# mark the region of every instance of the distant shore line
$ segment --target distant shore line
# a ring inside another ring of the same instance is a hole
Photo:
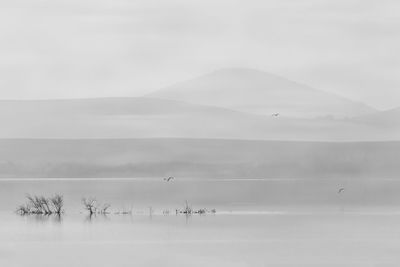
[[[174,182],[235,182],[258,181],[272,182],[287,181],[319,181],[317,182],[326,181],[335,181],[339,180],[358,181],[396,181],[400,182],[400,178],[378,178],[356,177],[323,177],[319,178],[178,178]],[[83,181],[134,181],[157,182],[165,182],[162,178],[158,177],[75,177],[67,177],[53,178],[39,177],[27,178],[21,177],[23,178],[0,178],[0,182],[22,182],[26,181],[28,182],[53,181],[57,182],[58,181],[76,182]]]

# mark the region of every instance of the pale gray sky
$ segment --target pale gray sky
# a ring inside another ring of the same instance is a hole
[[[172,1],[160,0],[4,0],[0,2],[0,99],[122,96],[136,96],[222,67],[251,67],[277,74],[321,89],[337,93],[382,109],[400,106],[400,18],[400,1],[388,0],[373,1],[365,0],[248,0],[244,1],[230,0],[176,0]]]

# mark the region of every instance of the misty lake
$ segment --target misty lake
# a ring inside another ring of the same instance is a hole
[[[158,179],[105,179],[47,180],[12,179],[0,181],[0,266],[202,266],[396,266],[400,259],[400,209],[395,206],[397,199],[394,192],[400,188],[397,181],[382,181],[370,180],[358,181],[272,180],[200,180],[183,179],[168,183]],[[50,195],[59,192],[64,195],[66,213],[60,218],[53,216],[19,216],[13,212],[18,204],[23,204],[26,193]],[[90,218],[81,206],[80,201],[83,196],[94,196],[101,202],[110,202],[112,211],[134,208],[132,215],[110,214],[106,216],[98,215]],[[175,209],[183,206],[186,199],[195,208],[216,208],[216,214],[184,216],[175,214]],[[340,185],[345,187],[344,194],[338,194],[337,189]],[[161,213],[166,209],[172,211],[168,216]],[[155,212],[150,215],[149,206]]]

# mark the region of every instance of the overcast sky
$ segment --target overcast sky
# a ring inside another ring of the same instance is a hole
[[[337,93],[382,109],[400,106],[400,1],[392,0],[369,1],[339,0],[262,0],[258,1],[212,0],[191,1],[187,0],[13,0],[2,0],[0,4],[0,99],[124,96],[135,96],[224,67],[250,67],[266,71],[328,91]]]

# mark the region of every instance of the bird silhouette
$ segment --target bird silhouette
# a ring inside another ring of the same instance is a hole
[[[340,188],[338,191],[339,194],[343,192],[344,192],[345,188]]]
[[[280,115],[279,113],[273,113],[272,116],[276,117]]]
[[[174,179],[175,178],[171,176],[167,178],[164,178],[165,181],[168,182]]]

